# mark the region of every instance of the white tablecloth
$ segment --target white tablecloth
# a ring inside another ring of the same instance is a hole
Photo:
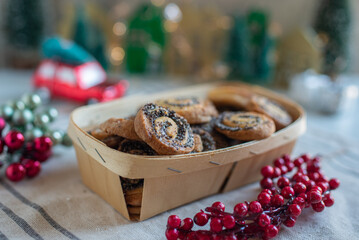
[[[12,183],[5,179],[2,168],[0,183],[0,239],[111,239],[132,240],[165,239],[164,235],[168,215],[175,214],[182,218],[193,217],[195,213],[216,201],[223,201],[228,209],[232,209],[236,203],[255,199],[259,191],[259,184],[255,183],[228,193],[215,195],[166,212],[145,221],[137,223],[128,221],[102,199],[92,192],[82,184],[78,170],[74,150],[59,146],[54,149],[54,156],[44,164],[41,174],[34,179],[22,181],[18,183]],[[334,133],[329,124],[328,131],[322,127],[325,121],[317,123],[309,117],[307,133],[299,139],[294,151],[294,156],[306,152],[323,155],[323,168],[328,177],[338,177],[341,181],[340,189],[334,191],[335,205],[317,214],[309,208],[304,210],[303,214],[298,218],[296,226],[292,228],[283,227],[276,239],[358,239],[359,229],[358,219],[359,213],[358,201],[359,191],[359,140]],[[11,74],[4,78],[5,73],[0,74],[0,104],[11,97],[19,97],[28,87],[28,74]],[[61,113],[60,118],[56,125],[61,128],[66,129],[68,114],[76,105],[55,101],[55,106],[59,107]],[[135,81],[134,85],[140,90],[142,85]],[[18,85],[10,79],[19,79],[17,83],[26,83]],[[166,83],[173,87],[177,85],[170,83]],[[136,88],[130,90],[136,93]]]

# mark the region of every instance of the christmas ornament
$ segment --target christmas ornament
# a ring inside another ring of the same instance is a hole
[[[124,80],[114,83],[107,80],[107,76],[104,70],[98,62],[87,52],[84,49],[72,42],[64,39],[54,37],[46,40],[43,45],[43,50],[45,58],[38,67],[33,77],[33,84],[36,89],[46,89],[54,97],[61,97],[85,103],[90,102],[109,101],[124,95],[128,87],[128,82]],[[46,117],[39,115],[34,117],[37,124],[41,125],[43,121],[51,121],[52,114],[57,115],[54,111],[45,112]],[[29,99],[25,98],[24,101],[29,101],[33,103],[34,99]],[[64,72],[64,74],[55,74],[55,72]],[[54,89],[53,84],[59,86]]]
[[[220,202],[213,203],[211,207],[207,207],[196,214],[193,219],[187,218],[181,220],[178,216],[174,215],[169,216],[167,223],[167,228],[165,235],[168,240],[176,240],[180,239],[193,240],[207,239],[226,240],[230,239],[234,240],[254,238],[271,239],[278,235],[281,224],[287,227],[293,227],[297,219],[305,208],[311,207],[315,212],[321,212],[327,207],[331,207],[334,203],[334,199],[331,195],[331,191],[339,187],[340,183],[339,180],[334,178],[329,180],[320,169],[320,157],[311,158],[305,154],[296,159],[292,159],[287,155],[274,161],[274,166],[264,166],[261,170],[263,178],[260,184],[263,189],[259,194],[256,201],[240,203],[234,206],[233,213],[225,211],[225,205]],[[204,226],[209,223],[209,230],[193,230],[193,223],[199,226]],[[276,186],[272,181],[279,177]],[[291,174],[295,168],[296,172]]]
[[[56,144],[61,144],[65,146],[71,146],[71,141],[68,136],[59,130],[51,130],[49,124],[55,120],[58,115],[57,109],[50,107],[45,107],[41,105],[41,98],[36,94],[26,94],[20,100],[12,101],[1,107],[1,109],[11,108],[15,110],[10,119],[5,110],[1,112],[0,123],[0,167],[6,165],[6,177],[10,180],[15,182],[20,181],[26,176],[30,178],[37,176],[41,170],[41,164],[50,158],[52,154],[52,147]]]

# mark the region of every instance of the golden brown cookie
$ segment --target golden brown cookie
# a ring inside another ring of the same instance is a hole
[[[123,140],[119,145],[118,150],[122,152],[138,155],[157,155],[155,151],[147,144],[145,142],[141,141],[130,140],[126,139],[127,140]]]
[[[176,98],[170,98],[156,101],[155,103],[158,105],[169,109],[184,117],[188,123],[192,124],[205,123],[210,121],[213,116],[218,116],[218,112],[214,106],[210,101],[206,100],[201,100],[195,97],[178,97]]]
[[[111,135],[109,135],[109,134],[97,127],[97,128],[94,129],[89,131],[88,133],[97,139],[101,141],[102,140]]]
[[[192,128],[194,135],[194,136],[198,135],[200,136],[203,148],[202,152],[203,151],[207,151],[214,150],[216,149],[216,143],[215,141],[209,132],[205,131],[205,130],[198,127],[192,127]]]
[[[220,115],[216,121],[215,126],[216,130],[230,138],[238,140],[242,140],[246,141],[263,139],[268,137],[275,132],[275,125],[272,119],[262,114],[257,113],[253,112],[225,112]]]
[[[125,200],[128,205],[135,206],[141,206],[142,202],[142,197],[143,187],[139,187],[134,189],[126,191],[125,192]]]
[[[121,177],[120,178],[121,184],[123,191],[126,191],[131,190],[136,188],[141,187],[143,186],[144,180],[142,179],[132,179]]]
[[[141,210],[141,206],[129,206],[131,205],[127,206],[129,214],[132,215],[140,215]]]
[[[194,138],[194,146],[195,144],[193,151],[190,153],[195,153],[202,152],[203,150],[203,144],[201,138],[201,136],[197,134],[193,134]]]
[[[187,123],[186,119],[172,111],[160,106],[151,103],[146,105],[138,111],[135,120],[135,130],[137,135],[159,154],[164,155],[168,155],[183,154],[191,152],[194,148],[194,143],[193,134],[189,124]]]
[[[227,85],[229,86],[220,86],[209,91],[208,96],[209,100],[213,102],[216,107],[232,107],[238,110],[246,108],[253,94],[248,88],[239,86],[233,86]]]
[[[134,129],[134,119],[128,118],[111,118],[101,124],[99,128],[110,135],[116,135],[132,140],[141,140],[137,135]]]
[[[275,123],[277,131],[287,126],[292,122],[292,118],[289,113],[285,110],[285,108],[278,103],[263,96],[252,96],[251,100],[247,106],[247,110],[256,112],[264,114],[273,119]]]

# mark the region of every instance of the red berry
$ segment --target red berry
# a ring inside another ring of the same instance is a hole
[[[281,192],[281,194],[284,198],[288,199],[292,197],[293,195],[294,197],[294,191],[292,187],[287,186],[283,188]]]
[[[335,178],[331,178],[333,179],[330,179],[329,184],[330,189],[333,190],[339,187],[340,183],[341,182],[337,179]]]
[[[180,229],[187,231],[191,230],[192,229],[194,224],[192,219],[190,218],[186,218],[181,221]]]
[[[263,193],[267,193],[271,196],[273,196],[273,194],[271,190],[269,189],[264,189],[260,192]]]
[[[334,203],[334,199],[330,194],[326,194],[328,195],[325,195],[323,201],[326,207],[331,207]]]
[[[284,177],[280,177],[277,182],[277,184],[279,188],[283,188],[290,185],[290,182],[288,178]]]
[[[271,178],[274,172],[274,170],[272,166],[267,165],[267,166],[262,167],[261,171],[261,175],[262,174],[264,178]]]
[[[194,221],[197,225],[202,226],[206,225],[209,219],[208,220],[208,216],[207,214],[203,212],[200,212],[196,214],[194,218]]]
[[[301,213],[301,207],[297,204],[291,204],[290,206],[289,204],[288,211],[291,216],[292,216],[296,217],[300,215]]]
[[[19,163],[13,163],[9,165],[6,170],[6,175],[8,179],[14,182],[16,182],[20,181],[25,177],[26,173],[26,171],[24,167]]]
[[[278,207],[283,205],[284,203],[284,199],[282,195],[276,194],[278,195],[273,196],[271,201],[273,206]]]
[[[273,186],[273,182],[271,178],[263,178],[260,182],[261,187],[265,189],[271,188]]]
[[[287,165],[286,166],[288,170],[288,172],[291,172],[294,168],[295,166],[293,162],[289,162],[285,164]]]
[[[22,158],[21,163],[24,167],[26,171],[26,175],[31,178],[37,176],[41,170],[41,163],[39,161],[35,161],[30,159],[23,159]]]
[[[246,216],[248,212],[248,208],[247,204],[243,203],[238,203],[240,204],[235,205],[234,209],[234,213],[242,217]]]
[[[299,166],[300,168],[303,163],[304,163],[304,159],[300,157],[294,160],[294,165],[299,168]]]
[[[303,193],[299,194],[298,197],[300,197],[304,199],[305,200],[307,200],[307,194]]]
[[[52,154],[52,152],[50,149],[49,151],[43,152],[39,152],[35,151],[31,153],[31,158],[34,160],[38,160],[36,161],[42,162],[46,161]]]
[[[231,234],[232,235],[228,235],[224,237],[224,240],[238,240],[238,239],[235,235]]]
[[[270,224],[271,222],[271,221],[270,217],[266,214],[262,213],[264,214],[261,214],[258,218],[258,225],[262,227],[264,227]]]
[[[289,155],[288,154],[284,154],[282,157],[285,163],[287,163],[291,162],[291,159]]]
[[[53,142],[52,144],[51,138],[44,136],[40,137],[38,137],[34,139],[34,149],[39,152],[45,152],[50,150],[52,146]]]
[[[224,216],[222,220],[223,226],[227,229],[232,229],[235,225],[235,219],[234,217],[230,215],[225,215],[227,216]]]
[[[283,223],[285,226],[289,227],[293,227],[295,225],[296,221],[297,220],[293,217],[288,217]]]
[[[297,197],[293,200],[293,204],[298,204],[302,210],[305,206],[305,202],[306,203],[305,199],[301,197]]]
[[[312,209],[317,212],[322,212],[324,210],[325,206],[324,202],[322,201],[320,201],[320,202],[312,204]]]
[[[312,162],[308,162],[307,165],[307,171],[310,172],[315,172],[319,171],[320,167],[320,163],[318,161],[314,161]]]
[[[281,171],[280,168],[276,167],[273,168],[274,170],[272,177],[273,178],[279,177],[281,175]]]
[[[252,201],[249,205],[249,210],[253,213],[260,213],[262,211],[262,207],[260,203],[257,201]]]
[[[303,174],[304,173],[298,172],[297,173],[293,175],[292,180],[296,182],[298,182],[298,181]]]
[[[329,187],[329,184],[326,182],[319,182],[315,184],[317,185],[317,186],[321,188],[323,193],[327,191]]]
[[[301,193],[305,193],[307,188],[306,189],[306,185],[305,185],[301,182],[297,182],[293,187],[294,190],[297,195]]]
[[[177,229],[167,229],[165,233],[167,240],[177,240],[179,235],[179,233]]]
[[[275,166],[280,168],[281,166],[285,164],[285,161],[281,158],[277,158],[274,162],[274,164]]]
[[[313,188],[309,191],[313,192],[311,191],[318,192],[321,194],[323,193],[322,189],[318,186],[313,186],[315,187],[311,187]]]
[[[271,195],[265,192],[261,192],[258,196],[257,198],[261,205],[264,206],[270,203],[271,201]]]
[[[216,202],[212,204],[213,209],[214,208],[217,208],[218,210],[223,211],[225,210],[225,206],[224,203],[220,202]]]
[[[304,154],[300,156],[304,161],[304,162],[308,162],[310,159],[310,158],[309,154]]]
[[[168,217],[168,219],[167,223],[168,227],[173,228],[179,228],[181,224],[181,219],[176,215],[172,215]]]
[[[273,237],[277,236],[278,232],[279,231],[277,227],[273,225],[268,225],[265,229],[265,236],[268,238],[275,238]]]
[[[220,218],[212,218],[210,224],[210,228],[212,232],[219,232],[221,231],[223,227],[222,222]]]
[[[307,185],[306,183],[307,191],[312,189],[312,188],[316,186],[315,182],[312,180],[311,179],[308,183]]]
[[[0,138],[0,154],[3,152],[5,143],[3,139]],[[1,137],[1,132],[0,135]]]
[[[306,185],[308,184],[310,180],[308,176],[303,174],[301,175],[296,178],[296,182],[301,182],[305,184]]]
[[[311,180],[316,181],[318,180],[320,175],[318,174],[320,173],[314,172],[310,172],[312,173],[308,173],[308,176]]]
[[[282,176],[283,175],[287,173],[288,172],[288,168],[284,165],[283,165],[279,167],[281,171]]]
[[[24,143],[25,140],[23,134],[17,131],[9,131],[5,137],[4,139],[5,143],[8,147],[10,151],[11,152],[16,150],[20,148],[21,148]]]
[[[322,199],[322,196],[320,192],[311,190],[309,193],[309,197],[308,195],[310,203],[315,204],[315,203],[319,203]]]

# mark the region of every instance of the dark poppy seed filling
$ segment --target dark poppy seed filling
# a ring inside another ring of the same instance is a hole
[[[178,115],[173,111],[167,109],[153,104],[146,104],[143,109],[144,113],[149,120],[151,124],[153,130],[153,134],[162,142],[169,146],[173,147],[177,149],[184,147],[191,147],[190,148],[194,146],[193,135],[192,131],[189,125],[186,120],[182,117]]]
[[[263,119],[258,116],[251,115],[245,112],[225,112],[220,115],[216,121],[216,127],[217,127],[223,130],[233,131],[246,130],[252,129],[263,123],[264,123]]]
[[[121,142],[118,148],[118,150],[123,152],[138,155],[157,155],[157,153],[149,146],[144,142],[133,140],[128,140],[126,139]]]
[[[203,151],[208,151],[217,149],[216,148],[216,143],[214,139],[211,135],[211,134],[204,130],[198,127],[193,127],[195,128],[192,128],[194,134],[198,134],[201,138],[203,147]]]
[[[123,190],[126,191],[141,187],[143,186],[144,179],[134,179],[124,178],[120,176],[120,179]]]

